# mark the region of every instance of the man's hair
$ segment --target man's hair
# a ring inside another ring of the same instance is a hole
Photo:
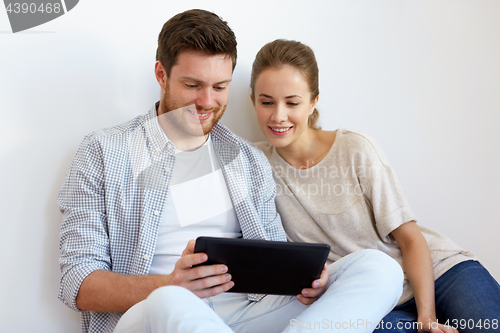
[[[156,55],[156,59],[161,62],[166,71],[167,77],[170,76],[172,67],[176,64],[178,55],[184,51],[200,51],[208,55],[213,55],[224,54],[231,57],[233,71],[236,65],[237,53],[236,47],[237,43],[234,33],[225,22],[216,14],[204,10],[194,9],[177,14],[165,23],[158,37],[158,46]]]

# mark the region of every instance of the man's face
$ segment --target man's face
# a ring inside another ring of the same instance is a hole
[[[208,134],[222,116],[225,110],[227,102],[230,82],[232,77],[232,62],[230,57],[226,55],[207,55],[201,52],[185,51],[178,55],[177,63],[172,67],[170,77],[164,79],[164,93],[160,105],[159,115],[165,113],[168,120],[179,134],[193,136],[203,136]]]

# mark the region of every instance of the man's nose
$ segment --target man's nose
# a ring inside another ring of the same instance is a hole
[[[198,94],[197,98],[195,102],[197,107],[199,108],[206,109],[210,109],[215,106],[216,103],[215,103],[213,94],[210,88],[206,88],[208,89],[201,89],[198,93]]]

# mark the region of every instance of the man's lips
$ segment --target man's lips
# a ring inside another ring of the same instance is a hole
[[[214,111],[199,111],[188,108],[189,109],[187,109],[190,115],[194,118],[201,121],[206,120],[208,119],[213,112]]]

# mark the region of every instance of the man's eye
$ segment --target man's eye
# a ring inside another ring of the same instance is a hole
[[[213,88],[218,91],[222,91],[227,87],[223,86],[217,86]]]
[[[192,89],[197,88],[197,85],[191,84],[185,84],[186,87]]]

